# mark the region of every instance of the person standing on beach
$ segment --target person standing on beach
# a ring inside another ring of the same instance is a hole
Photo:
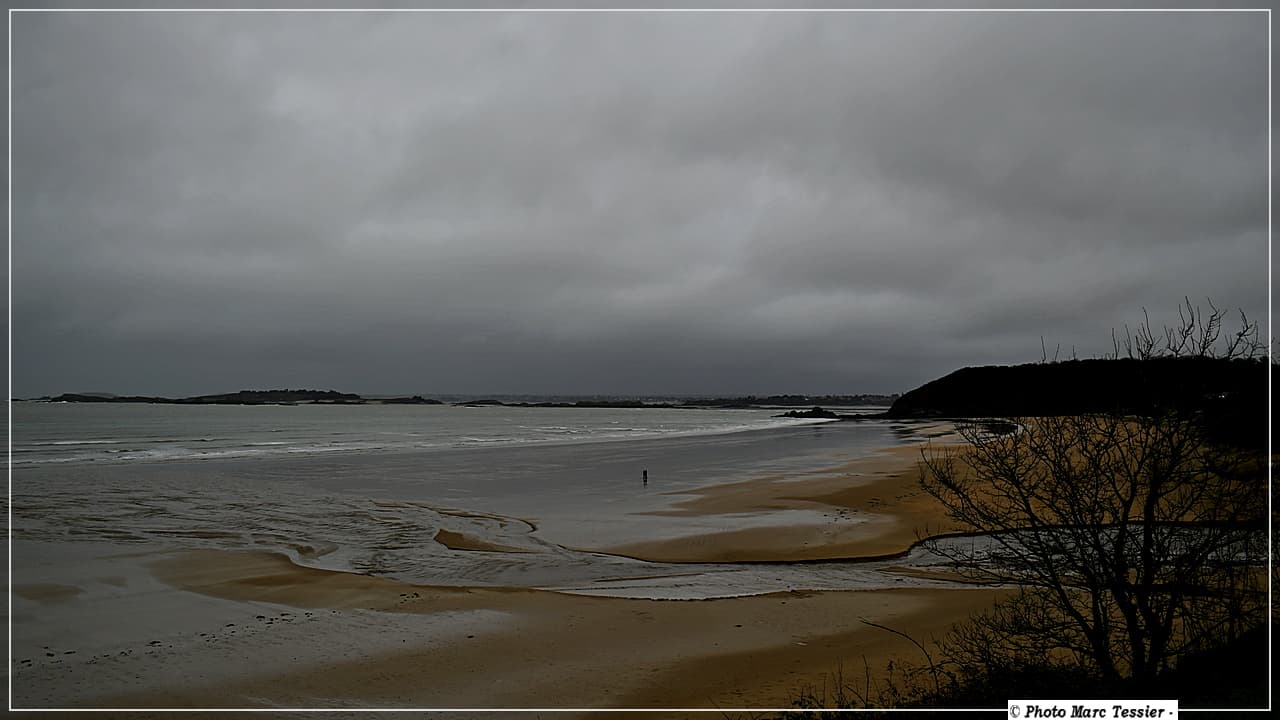
[[[647,487],[648,475],[647,469],[643,469],[645,470],[642,470],[642,474],[643,484]]]

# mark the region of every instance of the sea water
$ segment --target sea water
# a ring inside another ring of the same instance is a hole
[[[885,563],[693,564],[649,563],[601,551],[620,544],[750,527],[829,521],[817,511],[672,516],[661,512],[709,485],[839,466],[895,444],[921,441],[911,427],[884,422],[835,423],[774,417],[776,410],[614,409],[423,406],[201,406],[17,403],[13,405],[12,499],[15,583],[54,546],[107,543],[138,551],[210,548],[283,552],[299,564],[428,584],[535,587],[570,592],[641,597],[713,597],[798,589],[899,586],[904,580],[881,573]],[[460,534],[492,549],[485,551],[452,549],[436,538],[441,531]]]
[[[318,454],[539,444],[731,433],[745,430],[824,423],[828,420],[775,417],[780,411],[755,409],[581,408],[427,405],[172,405],[168,404],[20,402],[13,405],[14,418],[12,456],[15,465],[60,462],[122,462]]]

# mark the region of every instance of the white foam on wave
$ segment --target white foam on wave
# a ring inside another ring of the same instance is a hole
[[[12,454],[14,464],[166,461],[313,454],[435,450],[443,448],[485,448],[623,441],[652,438],[709,436],[828,423],[833,419],[766,417],[762,411],[623,409],[607,411],[562,409],[535,410],[515,409],[508,415],[485,413],[493,421],[476,424],[470,414],[464,422],[448,408],[427,412],[415,426],[368,424],[359,412],[372,412],[366,408],[353,411],[348,423],[336,427],[330,419],[317,423],[314,416],[301,415],[284,427],[264,427],[252,423],[231,434],[221,428],[222,419],[208,418],[218,429],[193,426],[189,435],[152,435],[121,424],[121,437],[102,437],[102,425],[95,425],[88,437],[15,438]],[[530,413],[565,414],[558,417],[539,417],[533,422],[513,423]],[[379,422],[403,423],[405,419],[380,417]],[[288,432],[288,440],[281,440],[266,433]],[[65,433],[75,433],[75,425],[68,425]]]

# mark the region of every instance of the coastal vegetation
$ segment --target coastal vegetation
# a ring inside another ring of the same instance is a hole
[[[1267,364],[1255,325],[1242,316],[1239,330],[1222,335],[1223,313],[1213,306],[1207,314],[1187,304],[1179,325],[1156,334],[1146,322],[1107,358],[1004,368],[967,368],[903,395],[888,414],[899,417],[966,416],[972,420],[957,423],[960,445],[922,450],[919,486],[945,508],[954,532],[969,542],[924,542],[964,580],[1013,588],[1013,592],[940,639],[931,653],[918,643],[925,663],[891,665],[873,681],[870,667],[856,680],[833,674],[830,688],[806,691],[795,703],[801,707],[1000,707],[1011,697],[1176,697],[1186,704],[1244,707],[1266,706],[1268,563]],[[1192,673],[1206,673],[1193,690],[1184,685]]]
[[[1016,586],[1018,592],[960,629],[944,644],[951,659],[965,668],[1000,668],[1028,657],[1113,684],[1128,678],[1144,688],[1187,655],[1237,640],[1266,619],[1266,465],[1260,456],[1209,441],[1196,421],[1175,415],[1131,416],[1093,414],[1018,420],[1016,432],[996,436],[972,424],[958,428],[967,445],[964,452],[929,452],[923,460],[922,487],[945,506],[957,529],[980,534],[983,543],[934,545],[964,578]]]

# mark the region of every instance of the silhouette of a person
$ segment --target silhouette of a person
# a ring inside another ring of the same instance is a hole
[[[643,484],[647,486],[648,476],[647,468],[642,471]]]

